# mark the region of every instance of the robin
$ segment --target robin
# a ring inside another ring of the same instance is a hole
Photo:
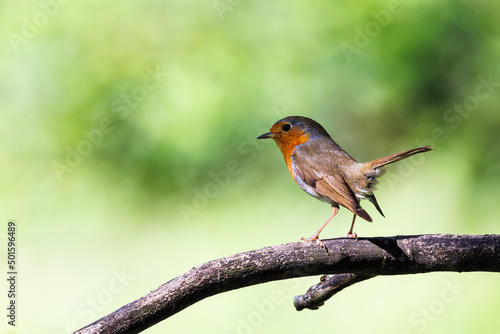
[[[337,144],[320,124],[309,118],[298,116],[290,116],[280,120],[273,125],[268,133],[262,134],[258,139],[273,138],[282,153],[290,174],[297,184],[308,194],[333,206],[333,211],[331,215],[315,234],[310,238],[300,238],[306,241],[317,241],[324,249],[324,245],[319,239],[319,234],[338,212],[340,205],[351,211],[354,215],[347,237],[358,238],[353,231],[356,216],[359,216],[367,221],[372,222],[372,218],[360,205],[360,199],[368,199],[375,207],[381,215],[385,217],[373,193],[379,177],[383,175],[388,165],[416,154],[433,150],[430,146],[419,147],[363,163],[358,162]]]

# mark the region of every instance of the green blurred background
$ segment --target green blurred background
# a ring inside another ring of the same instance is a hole
[[[239,252],[298,240],[313,234],[330,213],[330,207],[306,195],[293,183],[275,143],[254,139],[285,115],[301,115],[315,118],[356,160],[365,161],[424,144],[436,144],[436,152],[393,166],[381,182],[377,196],[387,218],[381,218],[371,204],[364,203],[375,223],[358,222],[356,232],[361,236],[437,233],[500,234],[497,209],[500,192],[500,41],[499,4],[494,1],[314,1],[276,1],[268,3],[253,1],[95,1],[77,2],[44,0],[28,2],[0,1],[0,76],[0,171],[2,231],[1,268],[5,268],[7,220],[14,219],[18,225],[19,293],[18,327],[7,326],[5,316],[0,325],[8,333],[69,333],[107,314],[199,264]],[[498,275],[485,273],[440,273],[405,277],[380,277],[346,289],[318,311],[295,312],[291,299],[318,281],[318,277],[275,282],[234,291],[206,299],[149,329],[146,333],[299,333],[311,331],[343,333],[453,333],[490,332],[499,327],[500,291]],[[352,216],[345,208],[323,233],[322,238],[345,236]],[[0,294],[6,307],[6,281],[2,279]]]

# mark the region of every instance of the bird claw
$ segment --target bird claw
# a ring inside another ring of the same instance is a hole
[[[356,233],[348,233],[347,236],[347,238],[349,238],[353,239],[358,240],[357,235]]]
[[[301,240],[302,241],[304,241],[311,242],[311,241],[319,243],[320,246],[324,249],[326,249],[326,247],[323,242],[319,239],[317,235],[315,236],[314,236],[310,238],[306,238],[302,237]]]

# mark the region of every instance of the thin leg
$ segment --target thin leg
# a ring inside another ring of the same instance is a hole
[[[332,214],[320,228],[311,238],[307,239],[303,237],[302,236],[301,240],[306,241],[315,241],[319,243],[322,248],[325,248],[324,244],[320,241],[318,237],[321,232],[336,214],[338,213],[339,209],[338,207],[333,207],[333,211]]]
[[[348,238],[352,238],[357,239],[357,234],[353,232],[353,229],[356,218],[356,214],[354,214],[352,222],[351,227],[347,235]]]

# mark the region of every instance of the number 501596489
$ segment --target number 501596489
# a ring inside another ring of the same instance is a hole
[[[8,226],[7,241],[8,239],[7,245],[8,259],[7,264],[10,271],[14,271],[16,267],[16,245],[15,240],[16,242],[16,226],[14,222],[10,221],[8,222]]]

